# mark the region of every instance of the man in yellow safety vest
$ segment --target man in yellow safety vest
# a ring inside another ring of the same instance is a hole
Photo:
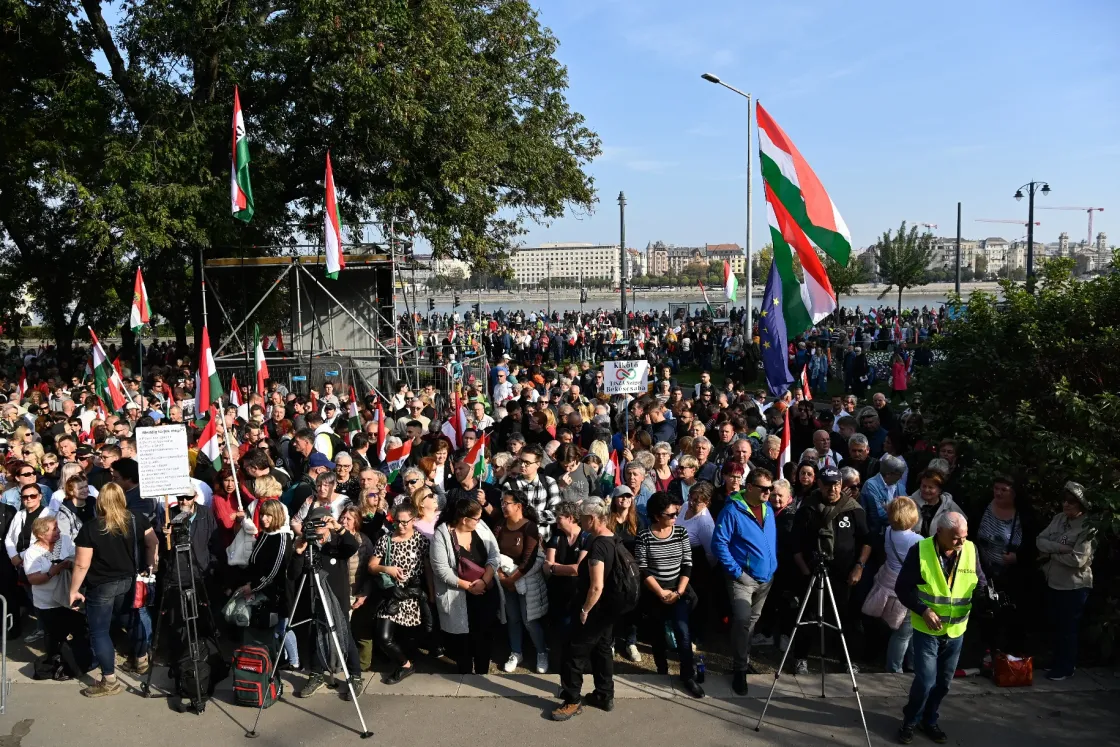
[[[948,738],[938,725],[939,707],[952,683],[971,609],[974,590],[986,588],[986,582],[978,559],[975,545],[966,539],[968,531],[966,517],[954,512],[946,512],[935,519],[930,538],[920,541],[910,549],[899,572],[895,588],[899,600],[911,611],[913,666],[915,674],[898,737],[900,744],[910,744],[916,728],[923,730],[935,743],[944,744]]]

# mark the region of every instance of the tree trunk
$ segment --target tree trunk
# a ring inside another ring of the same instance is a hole
[[[901,317],[903,286],[900,285],[898,289],[898,300],[897,313],[901,321]]]

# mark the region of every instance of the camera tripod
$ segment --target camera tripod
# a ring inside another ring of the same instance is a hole
[[[316,542],[308,542],[305,552],[307,556],[307,564],[292,602],[285,625],[279,636],[281,643],[268,687],[270,690],[279,676],[280,665],[285,656],[285,650],[283,643],[288,631],[297,626],[309,623],[313,626],[324,624],[328,632],[348,689],[359,719],[362,731],[358,734],[363,740],[374,736],[368,729],[358,701],[358,694],[354,691],[346,661],[345,653],[341,648],[337,625],[325,598],[321,580],[317,572],[315,554],[318,550]],[[306,588],[310,588],[310,608],[308,619],[292,624],[301,596]],[[265,699],[263,696],[252,729],[245,733],[248,738],[257,737],[257,726],[265,705]],[[321,606],[325,622],[316,619],[316,602]]]
[[[162,582],[160,607],[155,626],[150,652],[153,656],[158,648],[163,620],[169,611],[171,593],[175,593],[179,600],[179,611],[187,640],[187,647],[194,670],[194,689],[193,708],[198,715],[205,711],[205,700],[202,692],[197,662],[210,652],[203,650],[198,632],[199,602],[199,590],[208,616],[212,634],[218,635],[205,585],[197,585],[196,580],[194,560],[188,531],[181,541],[177,540],[172,558],[174,569],[167,571]],[[151,683],[154,667],[150,661],[149,669],[141,686],[141,691],[145,698],[151,698]],[[183,567],[185,563],[189,574],[189,583],[185,584]],[[172,573],[178,585],[172,590]]]
[[[821,698],[826,698],[825,686],[826,682],[824,657],[825,651],[825,629],[835,630],[839,635],[847,671],[850,677],[868,747],[872,747],[857,683],[853,669],[837,606],[824,559],[817,559],[788,644],[780,663],[774,674],[774,681],[755,728],[755,732],[759,731],[790,653],[794,648],[794,642],[801,627],[818,626],[820,633]],[[816,597],[817,620],[802,621],[810,598],[815,591]],[[824,616],[824,598],[826,593],[836,621],[835,625],[826,622]]]

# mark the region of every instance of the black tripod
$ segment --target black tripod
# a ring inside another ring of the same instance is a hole
[[[359,735],[363,740],[372,737],[373,733],[368,730],[358,700],[358,694],[354,690],[346,663],[346,656],[341,647],[337,626],[325,598],[322,584],[317,571],[316,553],[319,549],[316,542],[309,541],[305,551],[308,555],[307,564],[291,605],[284,629],[279,636],[281,643],[280,648],[266,692],[272,688],[279,676],[280,666],[285,654],[283,643],[288,631],[297,625],[308,623],[315,625],[325,625],[330,637],[350,694],[350,698],[356,709],[362,730]],[[310,580],[310,613],[307,620],[292,624],[301,597]],[[265,705],[265,699],[263,696],[252,729],[245,733],[247,737],[254,738],[258,735],[256,729]],[[324,621],[317,620],[316,609],[316,602],[320,605]]]
[[[800,607],[796,622],[787,647],[779,665],[774,674],[774,681],[754,731],[759,731],[789,655],[794,649],[794,642],[801,626],[817,626],[820,631],[821,698],[825,698],[825,629],[833,629],[839,634],[845,662],[857,703],[868,747],[872,747],[858,686],[853,669],[837,606],[828,575],[825,558],[819,554],[815,559],[815,566]],[[815,591],[816,596],[817,620],[802,621],[811,596]],[[825,622],[824,613],[824,598],[826,593],[836,621],[835,625]]]
[[[164,617],[169,611],[171,593],[178,597],[180,614],[189,654],[194,671],[194,689],[193,708],[198,715],[204,712],[205,706],[199,674],[198,662],[209,654],[209,647],[203,649],[198,632],[199,604],[199,592],[208,616],[211,631],[216,635],[217,630],[205,585],[198,585],[196,581],[195,568],[189,533],[189,525],[181,524],[182,530],[173,524],[172,529],[174,540],[173,570],[168,570],[162,584],[160,608],[155,626],[151,648],[152,659],[157,651]],[[140,690],[145,697],[151,697],[151,681],[155,666],[150,662],[148,671]],[[173,590],[171,581],[173,576],[177,584]],[[181,661],[173,662],[171,666],[177,666]],[[184,564],[187,570],[184,574]]]

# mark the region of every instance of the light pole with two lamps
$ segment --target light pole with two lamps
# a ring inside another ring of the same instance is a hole
[[[709,82],[722,86],[735,93],[746,98],[748,103],[747,128],[747,202],[745,262],[746,266],[746,318],[745,327],[748,343],[753,337],[753,284],[752,245],[752,187],[753,177],[751,131],[751,126],[753,117],[752,104],[752,96],[724,82],[718,77],[709,73],[705,73],[700,77]]]
[[[1028,289],[1033,290],[1034,271],[1033,267],[1034,225],[1034,202],[1036,192],[1040,191],[1044,197],[1051,191],[1047,182],[1032,181],[1018,188],[1014,196],[1017,201],[1023,198],[1023,190],[1027,190],[1029,198],[1029,204],[1027,230],[1026,284]]]

